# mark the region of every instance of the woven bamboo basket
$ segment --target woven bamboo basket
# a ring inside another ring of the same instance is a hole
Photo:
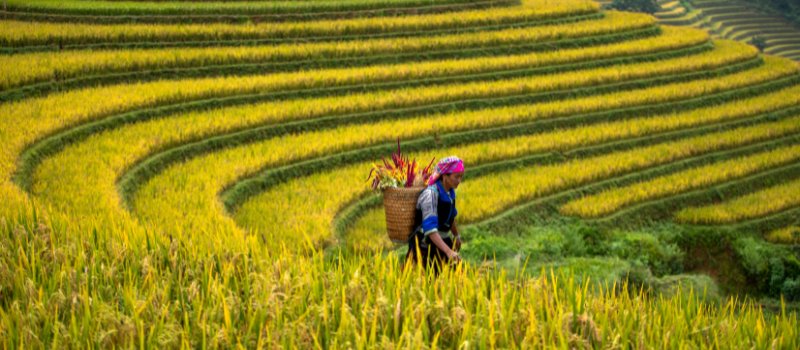
[[[419,186],[420,187],[397,188],[391,187],[383,190],[383,202],[385,210],[387,231],[390,240],[396,243],[405,243],[414,227],[415,216],[417,199],[420,193],[425,187]]]

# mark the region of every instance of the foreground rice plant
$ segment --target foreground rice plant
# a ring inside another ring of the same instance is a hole
[[[732,223],[764,216],[800,205],[800,180],[794,180],[742,196],[730,199],[720,203],[701,207],[684,208],[675,214],[676,219],[681,222],[697,224],[717,224]],[[776,236],[784,236],[784,233],[776,233]]]
[[[540,270],[536,278],[524,273],[509,275],[503,270],[465,264],[434,279],[411,267],[404,268],[393,255],[336,256],[329,259],[319,252],[305,257],[264,248],[256,243],[241,251],[231,250],[219,256],[195,251],[185,242],[179,240],[133,246],[118,240],[94,239],[63,230],[61,225],[27,220],[5,222],[0,228],[0,289],[4,300],[14,304],[0,309],[0,343],[9,348],[77,347],[202,347],[299,348],[464,346],[487,347],[632,347],[644,345],[660,348],[769,348],[795,348],[800,346],[796,313],[780,309],[772,316],[748,300],[727,299],[719,303],[705,301],[702,290],[680,292],[671,297],[652,294],[624,282],[601,285],[574,277],[568,270]]]

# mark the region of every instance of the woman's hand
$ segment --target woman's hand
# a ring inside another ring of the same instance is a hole
[[[454,261],[452,260],[460,261],[460,257],[459,257],[457,252],[450,248],[443,240],[438,232],[434,232],[429,235],[432,242],[435,246],[439,248],[439,250],[445,253],[449,260]]]
[[[451,263],[457,263],[461,261],[461,259],[459,255],[456,251],[450,250],[448,253],[448,258]]]

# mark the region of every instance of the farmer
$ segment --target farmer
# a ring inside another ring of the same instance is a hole
[[[455,156],[451,156],[438,161],[433,173],[428,182],[428,187],[421,192],[418,198],[416,208],[415,229],[409,237],[409,250],[406,258],[414,261],[421,260],[424,267],[432,266],[437,275],[442,264],[450,262],[454,263],[460,261],[459,252],[461,244],[461,238],[454,219],[457,215],[455,190],[461,182],[464,174],[464,165],[462,160]]]

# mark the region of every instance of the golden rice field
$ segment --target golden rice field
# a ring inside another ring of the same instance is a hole
[[[606,10],[591,0],[7,0],[0,9],[0,319],[0,348],[566,348],[758,348],[795,349],[800,347],[800,230],[800,64],[764,54],[743,42],[713,39],[701,29],[660,25],[651,15]],[[373,163],[392,153],[399,139],[406,154],[422,162],[455,154],[466,161],[465,182],[457,189],[463,263],[436,276],[402,260],[407,248],[387,238],[381,195],[370,190],[366,178]]]

